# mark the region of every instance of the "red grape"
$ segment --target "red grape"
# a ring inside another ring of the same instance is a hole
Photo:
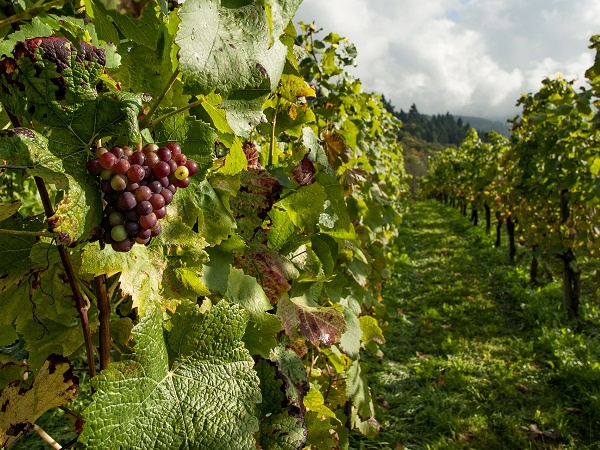
[[[134,164],[136,165],[131,165],[127,172],[127,175],[129,179],[133,182],[140,182],[145,176],[145,169],[140,165]]]
[[[197,163],[193,160],[188,159],[185,165],[188,169],[189,173],[189,176],[191,176],[195,175],[198,171],[198,167]]]
[[[165,202],[166,198],[161,195],[163,191],[161,191],[161,194],[154,194],[150,197],[149,201],[151,204],[154,210],[159,209],[165,206]]]
[[[170,150],[171,150],[172,155],[180,154],[181,152],[181,148],[179,144],[174,142],[171,142],[165,145]]]
[[[130,156],[129,161],[131,165],[143,165],[145,161],[145,154],[141,152],[135,152]]]
[[[111,245],[113,249],[114,250],[118,252],[129,252],[132,248],[134,244],[135,241],[127,238],[119,242],[115,242],[111,244]]]
[[[168,161],[170,160],[172,156],[171,152],[168,148],[164,147],[160,147],[156,152],[157,155],[161,161]]]
[[[98,159],[97,158],[93,158],[93,159],[88,160],[86,165],[87,169],[90,174],[97,175],[101,173],[103,169],[103,168],[100,164]]]
[[[111,169],[117,161],[117,157],[112,153],[108,152],[107,153],[103,153],[99,158],[99,162],[101,166],[105,169]]]
[[[176,187],[181,188],[186,188],[190,183],[190,178],[186,178],[182,180],[176,180],[174,184],[175,184]]]
[[[130,162],[127,160],[123,158],[117,160],[113,167],[113,171],[118,174],[123,174],[127,173],[129,168],[130,168]]]
[[[122,211],[127,211],[133,209],[136,205],[136,200],[134,195],[130,192],[124,192],[119,195],[117,202],[117,207]]]
[[[150,213],[152,214],[145,215],[140,217],[139,222],[142,228],[149,229],[156,225],[158,219],[154,213]]]
[[[137,204],[136,208],[136,212],[141,216],[145,216],[153,212],[153,209],[152,204],[148,201],[142,201]],[[161,194],[157,194],[155,195],[159,195]]]

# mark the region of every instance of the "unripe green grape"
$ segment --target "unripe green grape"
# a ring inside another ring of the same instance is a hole
[[[109,216],[108,218],[109,222],[110,225],[114,227],[123,224],[125,220],[124,217],[123,213],[117,211],[113,211]]]
[[[126,239],[128,236],[127,232],[124,226],[125,225],[117,225],[111,229],[111,238],[116,242],[120,242]]]
[[[122,191],[126,188],[128,183],[128,179],[126,175],[118,174],[111,179],[111,187],[116,191]]]

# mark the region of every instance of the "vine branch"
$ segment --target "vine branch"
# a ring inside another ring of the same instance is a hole
[[[180,70],[177,68],[174,72],[170,79],[167,83],[165,87],[151,106],[148,111],[144,118],[140,123],[140,128],[147,128],[151,122],[151,118],[158,108],[160,104],[173,85],[179,74]]]
[[[164,120],[172,116],[189,109],[199,105],[206,101],[204,97],[186,105],[163,115],[150,122],[146,127],[152,127]]]
[[[94,278],[96,290],[97,304],[99,312],[99,320],[100,324],[99,331],[100,370],[104,370],[110,362],[110,350],[111,346],[110,327],[110,316],[111,312],[109,299],[107,295],[106,280],[106,275],[102,274]]]
[[[9,234],[14,235],[31,236],[42,237],[57,238],[57,233],[46,231],[32,231],[16,230],[4,229],[0,229],[0,234]]]
[[[0,28],[18,22],[31,19],[36,16],[40,14],[53,8],[59,7],[63,5],[69,1],[67,0],[54,0],[47,3],[43,5],[43,0],[40,0],[31,7],[26,10],[19,13],[15,14],[0,21]]]
[[[94,377],[96,373],[94,350],[91,337],[91,331],[87,311],[87,306],[84,300],[73,269],[66,247],[62,244],[58,244],[57,248],[71,288],[74,296],[76,309],[78,311],[82,327],[88,365],[88,370],[90,377]],[[40,194],[45,213],[48,219],[54,215],[53,208],[43,179],[39,177],[34,177],[36,185]]]

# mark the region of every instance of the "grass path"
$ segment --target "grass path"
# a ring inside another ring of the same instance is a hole
[[[396,270],[385,290],[384,297],[390,316],[383,359],[365,358],[372,368],[369,376],[377,406],[376,413],[382,428],[376,441],[353,436],[352,449],[476,449],[487,450],[538,449],[600,449],[600,378],[598,329],[595,316],[570,325],[560,312],[560,287],[557,281],[537,290],[527,286],[524,271],[508,263],[505,249],[492,249],[492,240],[453,209],[433,203],[416,203],[406,215],[399,240]]]

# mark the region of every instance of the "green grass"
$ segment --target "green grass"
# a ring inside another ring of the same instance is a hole
[[[397,263],[393,277],[386,285],[384,296],[390,318],[386,334],[385,356],[382,361],[363,355],[372,367],[369,375],[381,429],[377,439],[372,441],[353,433],[351,447],[355,449],[469,449],[495,450],[528,449],[600,449],[600,324],[597,301],[589,288],[580,320],[569,322],[561,309],[561,287],[559,281],[548,282],[542,287],[533,288],[528,285],[525,257],[516,264],[508,263],[507,247],[492,248],[493,240],[454,209],[434,203],[417,203],[407,212],[397,245]]]

